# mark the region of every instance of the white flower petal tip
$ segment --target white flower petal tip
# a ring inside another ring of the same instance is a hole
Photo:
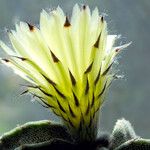
[[[126,48],[132,44],[132,41],[128,43],[114,48],[117,50],[115,51],[119,51]]]
[[[40,26],[39,30],[36,26],[22,22],[16,26],[16,31],[10,31],[9,36],[13,49],[11,49],[2,42],[0,41],[1,48],[9,55],[9,59],[0,59],[3,63],[11,67],[16,73],[29,82],[34,85],[28,87],[25,93],[29,92],[41,102],[43,106],[51,109],[56,115],[60,116],[65,123],[70,129],[74,133],[79,136],[79,139],[89,140],[96,137],[96,132],[98,116],[98,112],[104,100],[104,97],[107,90],[112,81],[115,77],[114,72],[111,68],[113,67],[113,62],[116,55],[119,50],[125,48],[131,44],[131,43],[116,47],[114,47],[114,44],[117,39],[117,35],[108,35],[107,28],[107,24],[104,18],[100,16],[97,7],[91,12],[88,6],[84,6],[81,8],[76,4],[73,9],[71,18],[67,17],[60,7],[48,13],[44,10],[42,10],[40,18]]]

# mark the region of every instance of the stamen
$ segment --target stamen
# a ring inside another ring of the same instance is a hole
[[[47,107],[48,108],[55,108],[55,107],[45,102],[45,101],[41,99],[39,100],[43,102],[41,103],[44,103]],[[45,105],[40,104],[43,106]]]
[[[37,88],[44,94],[49,97],[53,97],[54,96],[46,92],[39,87]]]
[[[93,119],[90,115],[90,121],[88,127],[91,127],[93,120]]]
[[[69,118],[68,117],[69,124],[74,128],[75,128],[75,127]]]

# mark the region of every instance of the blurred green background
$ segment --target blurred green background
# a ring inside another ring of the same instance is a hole
[[[132,45],[122,53],[119,59],[119,64],[120,74],[126,75],[124,79],[114,82],[106,99],[107,99],[102,109],[100,128],[101,130],[110,132],[117,119],[124,117],[131,121],[136,130],[137,134],[146,138],[150,138],[150,67],[150,18],[149,20],[150,12],[150,0],[87,0],[83,1],[79,0],[0,0],[0,39],[7,41],[6,28],[13,29],[16,22],[20,20],[30,22],[37,25],[39,21],[40,11],[43,9],[52,9],[59,5],[67,12],[71,13],[72,8],[75,3],[84,4],[89,4],[90,8],[99,7],[100,12],[104,13],[106,19],[108,23],[109,33],[121,34],[122,37],[119,43],[122,41],[123,43],[133,41]],[[11,70],[0,64],[0,135],[13,128],[18,124],[22,124],[29,121],[53,118],[57,120],[50,112],[35,102],[33,102],[31,96],[19,96],[23,89],[19,84],[24,83],[24,81],[14,74],[13,74]]]

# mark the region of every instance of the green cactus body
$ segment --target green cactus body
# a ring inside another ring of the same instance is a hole
[[[0,150],[12,150],[21,145],[28,144],[34,144],[44,142],[46,142],[52,139],[57,138],[69,141],[71,141],[71,137],[68,132],[66,128],[64,126],[57,124],[55,124],[49,121],[46,120],[44,121],[31,122],[24,124],[26,125],[19,126],[11,131],[9,132],[4,134],[0,139]]]
[[[126,142],[121,145],[114,150],[150,150],[150,140],[146,139],[142,139],[141,138],[137,139],[133,139]]]
[[[125,120],[126,119],[122,119],[117,121],[115,126],[112,132],[112,144],[111,148],[114,149],[123,143],[129,140],[137,138],[137,137],[132,126],[131,126],[130,122]]]

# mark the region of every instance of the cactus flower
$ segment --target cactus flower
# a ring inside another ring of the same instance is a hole
[[[114,45],[118,35],[109,35],[107,31],[107,24],[103,16],[99,15],[98,9],[96,8],[91,12],[88,6],[84,6],[81,8],[76,4],[73,9],[72,14],[70,18],[64,14],[63,10],[59,7],[55,10],[48,12],[44,10],[41,12],[39,28],[28,23],[22,22],[16,25],[16,30],[8,32],[12,47],[8,47],[4,42],[0,41],[0,46],[7,54],[6,58],[1,58],[1,62],[13,69],[17,74],[32,84],[27,86],[27,90],[23,93],[29,93],[37,97],[37,100],[41,102],[43,106],[48,108],[53,111],[56,115],[61,117],[64,123],[75,137],[76,137],[80,140],[91,140],[96,138],[97,130],[97,124],[99,116],[99,111],[104,100],[105,94],[110,84],[115,77],[115,71],[112,69],[114,60],[116,56],[120,51],[122,49],[128,46],[129,44],[116,47]]]

